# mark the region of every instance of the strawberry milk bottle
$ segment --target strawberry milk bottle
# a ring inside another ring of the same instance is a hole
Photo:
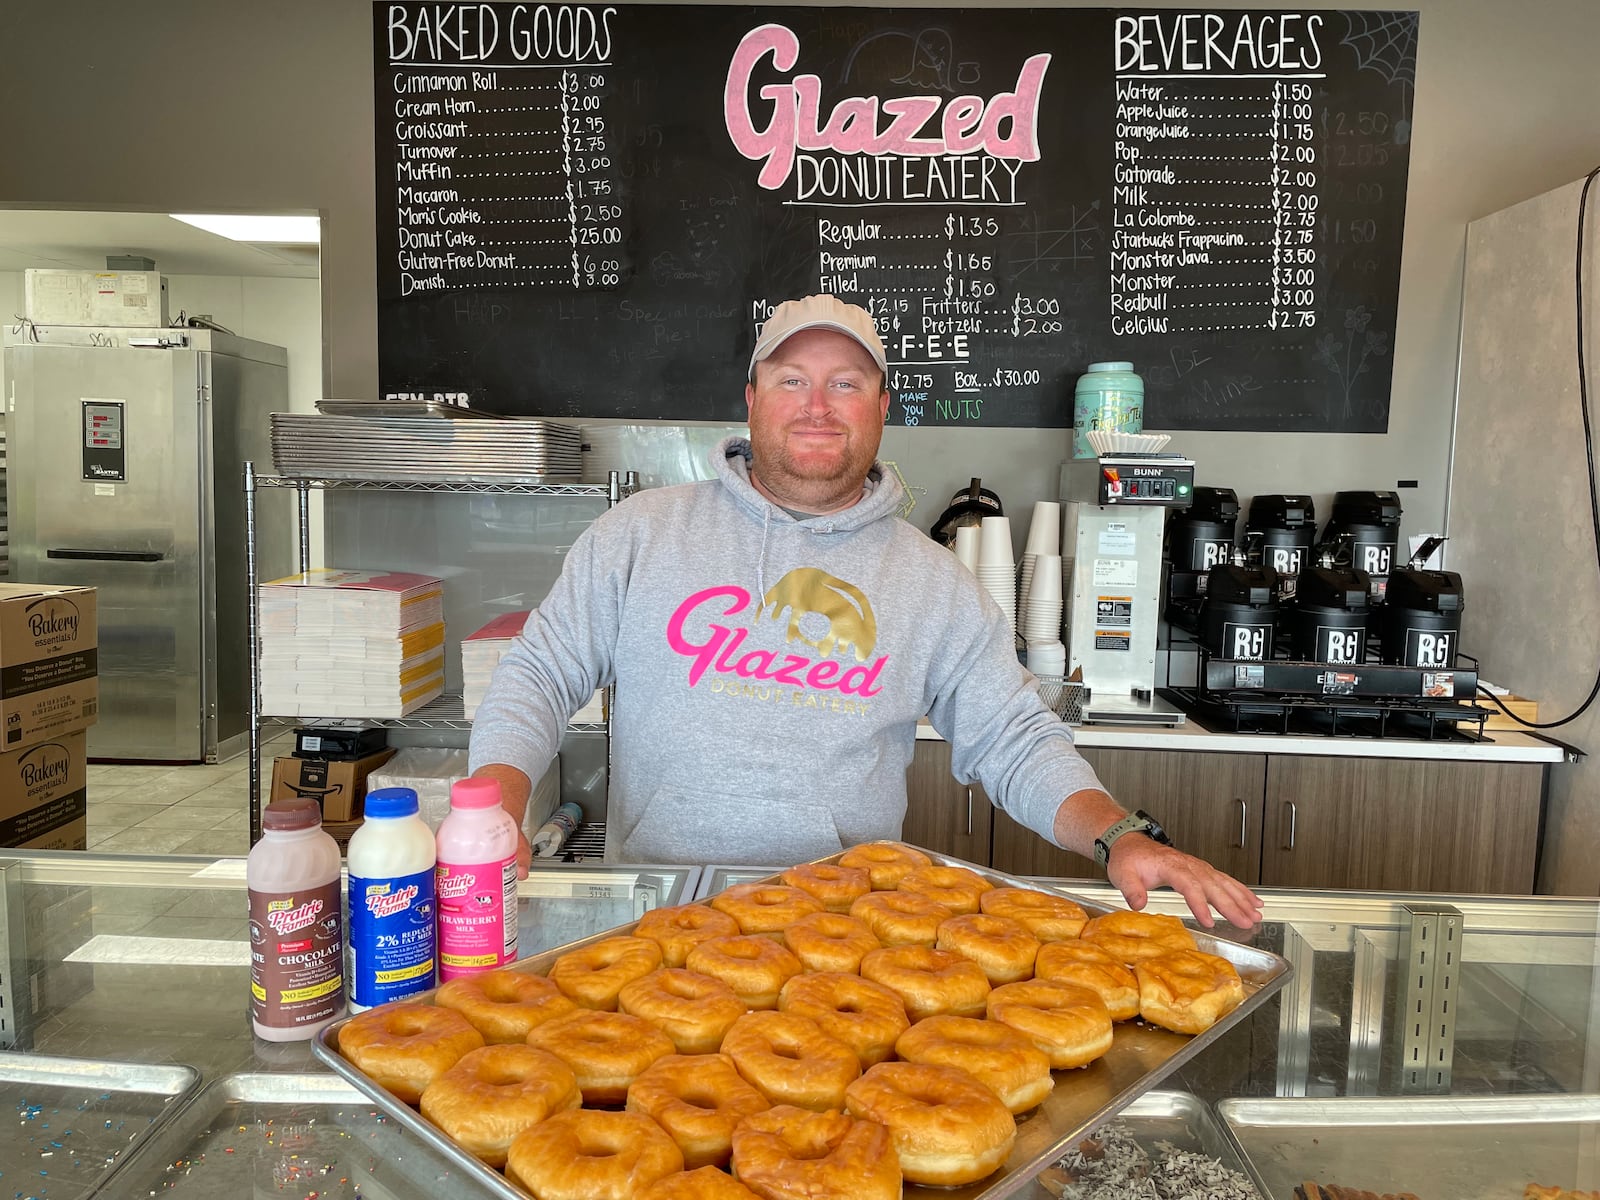
[[[343,918],[341,900],[341,855],[336,841],[321,829],[321,810],[315,799],[297,797],[270,802],[262,816],[263,837],[247,855],[247,880],[251,950],[251,1016],[255,1035],[273,1041],[306,1040],[342,1014],[345,1007]]]
[[[439,915],[440,981],[512,964],[517,960],[517,826],[501,805],[499,782],[486,778],[467,778],[452,784],[450,810],[437,831],[436,891]]]

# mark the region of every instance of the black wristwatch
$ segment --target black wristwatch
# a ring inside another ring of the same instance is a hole
[[[1157,821],[1143,810],[1138,810],[1109,827],[1094,843],[1094,855],[1096,863],[1104,868],[1108,863],[1112,847],[1119,838],[1130,833],[1139,833],[1162,845],[1172,845],[1171,838]]]

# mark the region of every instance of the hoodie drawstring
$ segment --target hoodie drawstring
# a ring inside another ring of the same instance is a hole
[[[764,584],[764,565],[771,519],[771,506],[765,506],[763,516],[763,534],[760,552],[758,559],[758,588],[757,593],[758,603],[764,601],[766,590]]]

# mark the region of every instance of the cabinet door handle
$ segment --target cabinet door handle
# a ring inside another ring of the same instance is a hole
[[[1284,806],[1288,814],[1288,831],[1287,842],[1281,847],[1285,850],[1293,850],[1295,846],[1297,811],[1297,805],[1292,801],[1285,801]]]
[[[973,836],[974,828],[973,797],[971,785],[966,788],[966,828],[965,832],[968,837]]]
[[[1237,848],[1244,848],[1247,844],[1247,828],[1248,806],[1244,799],[1235,798],[1239,808],[1240,818],[1239,839],[1236,844]]]

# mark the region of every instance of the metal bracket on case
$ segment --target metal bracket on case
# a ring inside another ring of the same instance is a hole
[[[1463,913],[1453,906],[1406,902],[1400,906],[1396,1026],[1400,1051],[1397,1088],[1403,1094],[1438,1094],[1450,1091],[1455,1039],[1457,1000],[1464,929]]]

